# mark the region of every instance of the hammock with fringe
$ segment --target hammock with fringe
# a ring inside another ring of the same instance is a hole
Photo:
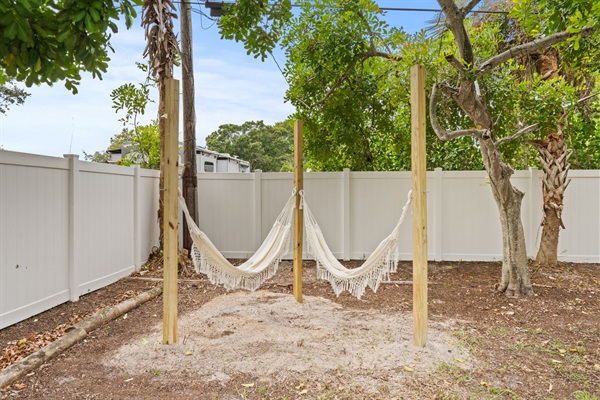
[[[301,191],[301,206],[304,210],[304,221],[308,246],[307,250],[317,261],[317,278],[329,281],[337,297],[345,290],[359,299],[364,293],[366,287],[370,286],[375,293],[383,280],[389,280],[389,274],[396,272],[399,259],[398,244],[400,227],[403,222],[411,201],[411,191],[409,191],[407,201],[403,208],[400,219],[390,235],[386,237],[360,267],[349,269],[342,265],[332,253],[325,240],[322,232],[307,204]]]
[[[192,248],[192,259],[196,272],[206,274],[212,284],[221,284],[228,290],[241,288],[254,291],[266,280],[273,276],[276,272],[282,257],[288,250],[292,220],[292,214],[295,203],[295,191],[284,207],[264,241],[254,255],[241,265],[234,266],[223,256],[209,239],[205,233],[200,230],[189,213],[183,197],[179,195],[179,204],[184,213],[193,243]]]

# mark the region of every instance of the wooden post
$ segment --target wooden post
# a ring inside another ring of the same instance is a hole
[[[427,245],[426,160],[426,112],[425,83],[425,68],[421,65],[413,65],[410,70],[411,88],[410,92],[411,98],[411,119],[412,193],[412,203],[413,211],[412,215],[413,253],[413,324],[414,342],[416,346],[422,347],[426,344],[428,334],[427,317]]]
[[[165,81],[165,115],[161,116],[166,119],[164,173],[164,210],[163,223],[164,241],[163,256],[164,270],[163,293],[163,344],[174,344],[177,340],[177,307],[178,297],[177,293],[178,263],[178,157],[179,109],[179,81],[168,77]]]
[[[294,124],[294,186],[296,189],[296,205],[294,211],[294,237],[293,272],[294,276],[293,287],[293,293],[296,300],[301,303],[303,302],[302,293],[302,271],[303,231],[303,210],[300,209],[300,191],[303,190],[303,120],[296,120]]]

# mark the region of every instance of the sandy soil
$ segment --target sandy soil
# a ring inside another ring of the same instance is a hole
[[[456,346],[456,342],[446,332],[453,322],[433,323],[429,330],[429,339],[425,348],[415,347],[412,341],[412,318],[407,313],[383,314],[360,310],[344,310],[342,306],[327,299],[306,296],[302,305],[289,295],[262,291],[253,293],[239,292],[218,297],[180,319],[179,324],[179,336],[186,338],[173,346],[162,344],[162,324],[157,324],[145,338],[136,338],[108,355],[102,363],[106,366],[119,369],[132,377],[153,372],[186,372],[208,381],[216,381],[225,384],[238,374],[255,375],[270,383],[304,376],[319,380],[337,374],[343,374],[353,378],[352,385],[365,392],[377,393],[383,375],[390,385],[400,385],[407,379],[402,371],[417,374],[433,373],[441,363],[467,362],[470,358],[467,350]]]
[[[304,304],[297,304],[291,294],[291,264],[284,264],[279,272],[257,292],[234,291],[228,293],[183,267],[179,287],[179,340],[175,346],[161,345],[162,297],[153,300],[88,335],[87,339],[0,392],[1,399],[319,399],[561,399],[596,400],[600,394],[600,266],[592,264],[565,264],[555,267],[531,267],[535,296],[507,298],[492,289],[500,274],[500,263],[429,263],[429,339],[424,350],[412,346],[412,294],[410,262],[402,264],[390,283],[382,284],[377,293],[367,292],[360,301],[346,294],[336,297],[327,283],[316,279],[314,263],[304,262]],[[0,367],[38,340],[51,340],[57,331],[105,306],[122,300],[159,284],[160,266],[154,266],[141,277],[131,277],[81,298],[79,302],[67,303],[0,331]],[[17,343],[27,337],[28,342],[20,347]]]

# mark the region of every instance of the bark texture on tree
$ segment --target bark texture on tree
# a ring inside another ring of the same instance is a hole
[[[563,122],[559,121],[557,131],[550,134],[543,140],[537,141],[529,141],[538,148],[543,171],[542,185],[543,199],[543,211],[542,232],[540,246],[535,261],[540,264],[556,264],[558,260],[558,245],[560,229],[565,227],[561,217],[564,206],[564,194],[570,181],[567,177],[570,165],[568,161],[571,152],[567,149],[567,145],[565,140]]]
[[[472,136],[478,139],[485,168],[488,173],[493,195],[498,208],[502,228],[503,246],[502,278],[498,290],[514,296],[533,293],[529,273],[525,238],[520,214],[522,199],[524,194],[511,184],[512,168],[503,161],[499,146],[499,141],[495,139],[493,120],[486,101],[477,85],[477,77],[473,49],[464,25],[464,16],[479,2],[471,0],[466,8],[460,10],[453,0],[437,0],[446,15],[446,24],[453,34],[459,53],[459,59],[448,55],[447,60],[457,71],[461,81],[457,88],[446,85],[434,85],[430,101],[430,118],[435,132],[441,140],[448,140],[462,136]],[[472,120],[476,128],[453,132],[447,132],[442,128],[437,119],[438,86],[445,95],[453,99],[456,103]],[[478,72],[481,75],[499,65],[510,53],[489,59]]]
[[[510,296],[528,295],[533,293],[532,286],[530,281],[525,238],[521,217],[521,206],[524,193],[514,187],[511,183],[511,177],[514,171],[508,164],[503,161],[498,146],[490,139],[480,140],[480,146],[483,159],[489,178],[493,196],[498,208],[502,230],[503,246],[503,257],[501,281],[498,286],[498,290]]]
[[[164,201],[164,160],[166,124],[165,92],[166,94],[165,81],[173,76],[173,67],[179,50],[176,36],[173,30],[173,19],[177,17],[174,12],[175,8],[171,0],[144,0],[142,12],[142,24],[145,28],[145,36],[148,41],[143,56],[148,56],[150,61],[150,73],[157,78],[159,87],[159,105],[158,110],[160,142],[160,163],[159,202],[158,220],[160,228],[159,241],[162,249],[164,235],[162,223],[163,219]]]
[[[188,1],[181,4],[180,28],[181,26],[181,52],[182,74],[183,98],[183,133],[184,137],[183,152],[184,169],[182,175],[183,196],[190,214],[196,223],[198,223],[197,210],[196,211],[197,188],[196,135],[195,90],[193,66],[192,35],[191,4]],[[183,238],[183,247],[190,252],[193,243],[187,226],[187,222],[184,217]]]

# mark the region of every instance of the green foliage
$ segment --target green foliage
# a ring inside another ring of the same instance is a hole
[[[600,67],[597,61],[600,43],[600,2],[585,0],[516,0],[510,16],[517,18],[520,23],[531,37],[535,38],[541,35],[549,35],[556,32],[567,31],[573,34],[566,42],[558,46],[562,56],[569,66],[570,71],[576,73],[578,68],[583,68],[588,72],[598,71]],[[593,33],[588,36],[582,35],[586,28],[593,28]]]
[[[117,112],[123,110],[125,111],[125,115],[118,120],[128,125],[133,117],[134,125],[138,115],[143,115],[147,105],[150,100],[149,87],[140,83],[138,88],[132,83],[127,83],[112,91],[110,95],[113,102],[112,108]]]
[[[249,161],[253,170],[259,169],[265,172],[280,171],[284,170],[289,171],[293,166],[293,124],[289,121],[277,123],[273,126],[267,125],[262,121],[249,121],[241,125],[229,124],[221,125],[218,130],[210,134],[206,139],[207,147],[211,150],[238,156],[242,159]]]
[[[111,92],[110,96],[113,103],[112,108],[115,109],[115,112],[124,111],[125,115],[119,119],[125,126],[132,125],[135,131],[137,124],[137,119],[138,115],[143,115],[149,102],[153,102],[150,98],[150,88],[159,85],[155,79],[148,77],[144,83],[138,83],[138,86],[132,83],[124,84]],[[149,65],[147,64],[136,62],[136,67],[143,72],[147,73],[149,70]]]
[[[94,0],[90,1],[70,0],[0,0],[0,68],[3,79],[12,78],[24,82],[28,87],[45,83],[50,85],[58,81],[65,81],[65,87],[76,94],[82,71],[91,72],[93,77],[101,77],[101,73],[106,72],[108,65],[111,34],[118,32],[116,23],[122,15],[125,19],[126,26],[130,27],[136,14],[134,4],[141,5],[141,0]]]
[[[302,3],[299,15],[292,17],[285,13],[277,14],[256,0],[238,1],[220,22],[223,37],[244,42],[250,54],[264,58],[278,42],[288,55],[284,74],[290,85],[285,97],[297,108],[294,118],[304,119],[305,151],[309,159],[305,164],[311,170],[405,170],[410,168],[410,139],[409,68],[416,63],[426,66],[427,87],[442,80],[453,86],[461,79],[445,58],[458,52],[450,31],[441,31],[434,39],[422,33],[410,35],[385,23],[377,6],[372,0],[320,0]],[[525,137],[505,142],[501,148],[504,159],[518,169],[538,164],[537,150],[527,143],[527,138],[540,139],[556,129],[565,104],[576,103],[581,86],[556,80],[544,80],[534,74],[529,76],[521,60],[510,60],[476,79],[494,120],[494,134],[497,139],[510,137],[527,125],[537,124],[537,130]],[[564,29],[578,32],[591,24],[597,26],[598,5],[583,0],[545,1],[519,0],[512,13],[519,21],[502,16],[478,17],[473,23],[465,21],[478,64],[517,44]],[[484,169],[478,141],[468,136],[443,143],[438,141],[428,122],[427,167],[465,170]],[[565,129],[574,153],[571,159],[575,167],[599,168],[597,151],[589,151],[597,142],[597,109],[574,106]],[[583,68],[586,72],[598,70],[597,49],[590,48],[597,40],[595,35],[579,37],[579,49],[575,51],[574,38],[565,45],[565,63],[574,68]],[[438,107],[438,114],[444,128],[450,131],[474,127],[471,118],[451,100],[443,96]],[[526,39],[514,36],[513,24],[526,26],[531,37]],[[549,25],[543,23],[546,17],[558,20]],[[467,65],[467,70],[475,70],[480,65]],[[283,7],[282,2],[275,2],[273,7]]]
[[[222,38],[243,43],[248,55],[252,55],[256,58],[260,57],[264,61],[277,44],[286,25],[292,16],[290,0],[278,0],[271,2],[264,0],[239,0],[225,5],[225,14],[218,20]]]
[[[94,162],[105,163],[109,162],[109,157],[108,150],[114,150],[123,148],[127,142],[127,147],[130,151],[117,163],[124,166],[139,165],[144,168],[151,169],[160,169],[160,139],[158,123],[155,119],[149,125],[138,125],[136,129],[124,128],[121,133],[113,136],[110,140],[110,144],[107,151],[97,151],[91,154],[83,152],[85,160]]]
[[[569,115],[566,127],[568,133],[566,138],[569,148],[574,150],[570,160],[571,168],[576,169],[600,169],[600,98],[596,97],[589,105],[583,104],[578,104]],[[600,85],[596,85],[595,93],[600,93]]]
[[[22,105],[26,99],[30,94],[26,92],[15,84],[14,79],[11,79],[0,85],[0,114],[6,114],[6,113],[12,105]]]
[[[110,158],[108,152],[104,151],[96,151],[93,153],[88,153],[84,151],[83,150],[84,158],[87,161],[99,163],[108,163]]]
[[[160,169],[160,135],[158,121],[154,120],[151,124],[141,126],[137,126],[137,129],[128,131],[132,138],[131,143],[131,150],[121,161],[121,165],[128,166],[137,164],[144,168],[151,169]]]

